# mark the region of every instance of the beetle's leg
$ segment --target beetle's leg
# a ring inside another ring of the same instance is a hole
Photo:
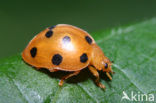
[[[50,72],[55,72],[59,70],[56,69],[49,69]]]
[[[39,67],[37,67],[31,66],[37,69],[42,69]]]
[[[50,68],[52,69],[47,69],[51,72],[55,72],[59,70],[56,69]],[[40,67],[34,67],[39,70],[43,68]]]
[[[105,89],[105,86],[101,83],[99,81],[100,77],[99,79],[99,74],[95,68],[91,66],[88,67],[91,72],[96,78],[95,82],[96,82],[97,85],[101,88]]]
[[[59,83],[60,86],[62,86],[65,79],[67,79],[75,75],[79,74],[80,71],[76,71],[63,77],[61,79]]]
[[[111,81],[112,79],[111,75],[107,72],[106,73],[107,76]]]

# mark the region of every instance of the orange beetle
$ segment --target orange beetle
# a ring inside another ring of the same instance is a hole
[[[105,86],[99,82],[99,75],[98,71],[102,71],[107,73],[105,74],[110,78],[108,79],[112,80],[112,78],[109,73],[113,73],[112,69],[111,68],[112,63],[110,61],[104,54],[100,48],[95,42],[93,38],[85,31],[81,29],[71,25],[63,24],[58,24],[58,25],[50,27],[46,29],[41,32],[30,41],[28,45],[22,53],[22,57],[25,62],[37,68],[38,69],[42,68],[46,68],[51,72],[60,71],[58,70],[65,71],[69,71],[72,73],[65,76],[60,80],[59,85],[61,86],[63,85],[63,81],[68,78],[78,74],[81,70],[87,67],[88,67],[91,72],[96,77],[96,81],[95,81],[98,86],[102,88],[105,88]]]

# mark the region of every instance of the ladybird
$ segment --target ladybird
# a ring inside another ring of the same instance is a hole
[[[106,74],[111,81],[112,79],[110,73],[112,74],[114,73],[111,68],[112,62],[105,56],[100,47],[96,44],[94,39],[92,38],[90,34],[83,30],[77,27],[71,25],[65,24],[58,24],[58,25],[47,28],[35,36],[29,43],[22,53],[22,57],[24,61],[32,66],[38,68],[36,69],[47,68],[50,72],[63,71],[67,71],[71,73],[61,78],[59,85],[62,86],[65,79],[67,79],[75,75],[79,74],[81,70],[87,67],[90,71],[96,78],[95,83],[101,88],[106,88],[103,84],[99,82],[99,75],[98,71],[102,71],[107,73]]]

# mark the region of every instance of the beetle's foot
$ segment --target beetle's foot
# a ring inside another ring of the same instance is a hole
[[[63,86],[64,80],[61,79],[59,82],[59,86]]]
[[[96,84],[101,88],[104,89],[106,88],[104,84],[103,86],[103,84],[99,82],[99,83]]]
[[[76,71],[63,77],[62,78],[59,83],[59,86],[62,86],[64,82],[64,80],[65,80],[75,75],[79,74],[80,71]]]

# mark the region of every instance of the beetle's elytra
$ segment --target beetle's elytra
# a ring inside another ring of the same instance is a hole
[[[88,67],[91,72],[96,78],[96,82],[99,87],[104,88],[105,88],[105,86],[99,82],[99,75],[98,71],[102,71],[106,73],[110,80],[112,80],[112,79],[109,73],[113,73],[113,72],[111,68],[112,63],[110,61],[104,54],[98,45],[96,44],[94,39],[85,31],[77,27],[71,25],[63,24],[58,24],[58,25],[50,27],[44,30],[35,36],[29,43],[22,53],[22,57],[25,62],[37,68],[38,69],[42,68],[46,68],[50,71],[52,72],[59,71],[68,71],[72,72],[71,74],[67,75],[60,80],[59,85],[61,86],[63,85],[63,81],[68,78],[78,74],[81,70],[87,67]]]

